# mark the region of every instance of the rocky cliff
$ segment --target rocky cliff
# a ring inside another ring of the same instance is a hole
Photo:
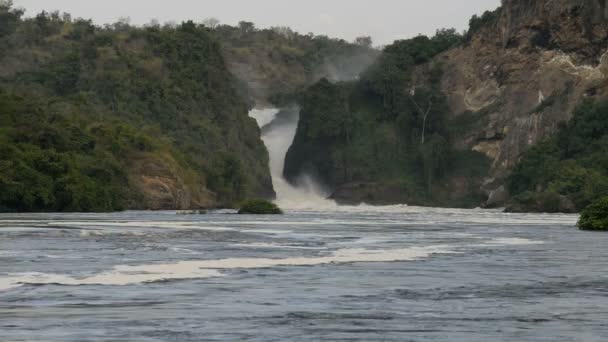
[[[508,197],[504,183],[523,153],[545,138],[554,134],[560,126],[571,118],[574,109],[584,98],[608,98],[607,80],[608,72],[608,12],[606,0],[505,0],[497,10],[472,19],[469,32],[457,43],[450,43],[459,37],[446,30],[431,38],[419,37],[389,45],[375,64],[355,83],[331,86],[319,84],[303,96],[301,122],[295,142],[287,157],[286,176],[295,180],[301,173],[311,172],[335,190],[333,198],[346,203],[370,202],[379,204],[399,202],[415,204],[455,206],[503,206]],[[489,162],[488,169],[475,153],[485,156]]]
[[[468,42],[437,57],[432,63],[439,63],[444,71],[441,81],[441,89],[448,98],[449,105],[454,116],[476,115],[477,120],[468,127],[457,143],[467,148],[484,153],[492,160],[491,177],[486,180],[485,189],[490,192],[499,188],[504,178],[518,161],[519,156],[531,146],[555,132],[559,124],[568,120],[574,108],[582,99],[592,97],[603,98],[607,96],[608,59],[606,55],[608,44],[608,14],[607,1],[591,0],[505,0],[502,5],[480,29],[472,34]]]

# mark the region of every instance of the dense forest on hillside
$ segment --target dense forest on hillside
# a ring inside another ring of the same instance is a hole
[[[230,70],[240,79],[240,90],[252,102],[273,102],[279,106],[292,99],[288,95],[303,90],[325,76],[333,81],[354,80],[378,57],[379,51],[373,48],[371,37],[359,37],[352,43],[343,40],[310,34],[301,34],[286,27],[275,27],[267,29],[259,29],[251,22],[240,22],[238,26],[221,25],[212,18],[203,22],[211,29],[211,33],[221,45]]]
[[[182,208],[231,204],[253,195],[271,197],[273,193],[267,164],[268,156],[255,121],[247,117],[248,105],[237,95],[236,82],[226,67],[219,45],[205,26],[189,22],[173,26],[150,25],[144,28],[132,27],[125,22],[99,27],[87,20],[73,19],[67,14],[41,13],[32,18],[24,18],[22,10],[13,8],[8,0],[0,3],[0,189],[0,207],[4,210],[37,211],[101,211],[125,208]]]
[[[503,91],[526,84],[521,75],[501,85],[509,73],[515,75],[523,63],[533,71],[541,51],[554,53],[558,39],[579,44],[579,29],[562,36],[537,27],[515,40],[494,37],[497,25],[510,20],[503,7],[471,18],[469,31],[461,34],[452,29],[439,30],[433,37],[421,36],[397,41],[378,52],[369,37],[360,37],[354,42],[295,32],[282,26],[261,30],[245,20],[234,27],[211,20],[200,23],[131,25],[125,20],[103,26],[65,14],[43,12],[29,19],[8,0],[0,0],[0,211],[105,211],[125,209],[179,209],[234,205],[250,197],[274,198],[268,163],[268,153],[261,140],[259,127],[246,113],[255,105],[291,106],[295,102],[302,108],[295,141],[286,156],[285,177],[294,184],[304,175],[312,175],[334,192],[333,197],[340,203],[401,203],[438,206],[474,207],[484,203],[490,193],[510,193],[510,211],[578,211],[608,192],[606,101],[584,101],[575,112],[573,120],[560,126],[556,135],[527,151],[539,133],[535,116],[515,105],[507,106],[499,95],[518,97],[529,89],[511,93]],[[539,105],[531,111],[559,116],[554,94],[546,99],[539,90]],[[559,56],[543,66],[565,60],[572,66],[595,55],[598,43],[584,43],[581,61]],[[567,115],[540,123],[545,129],[538,137],[546,137]],[[496,47],[521,54],[519,62],[491,54]],[[464,101],[481,99],[481,107],[452,106],[462,92]],[[555,79],[586,76],[566,68]],[[602,88],[595,84],[583,93],[593,98]],[[470,66],[467,61],[478,57],[480,48],[489,50]],[[580,99],[569,100],[568,114]],[[471,73],[485,67],[489,76]],[[509,133],[523,139],[504,140]],[[536,105],[536,90],[529,103]],[[504,151],[508,159],[495,159]],[[491,68],[498,58],[500,67]],[[479,139],[487,144],[479,148]]]
[[[424,70],[424,75],[414,74],[415,68],[431,61],[434,56],[462,42],[464,38],[453,30],[441,30],[433,37],[420,36],[407,40],[398,41],[386,47],[378,60],[357,81],[333,83],[323,79],[303,93],[298,102],[302,105],[301,120],[295,141],[287,156],[285,175],[294,183],[303,173],[312,173],[328,186],[339,191],[334,195],[338,201],[379,203],[385,200],[413,204],[476,206],[482,201],[476,185],[487,171],[488,163],[483,155],[475,152],[454,150],[450,141],[457,132],[458,123],[450,123],[445,95],[439,90],[440,65],[431,62]],[[354,185],[366,189],[362,197],[349,198],[349,194],[341,195],[340,188]]]
[[[585,101],[577,109],[572,120],[561,127],[556,135],[539,144],[523,155],[509,180],[509,189],[513,197],[509,210],[515,211],[577,212],[604,196],[608,196],[608,102]]]

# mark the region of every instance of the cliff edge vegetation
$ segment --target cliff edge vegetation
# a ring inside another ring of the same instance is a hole
[[[360,80],[351,82],[334,82],[324,79],[312,86],[300,96],[301,118],[294,143],[287,154],[285,176],[293,183],[304,174],[311,174],[335,191],[332,197],[340,203],[354,204],[363,202],[371,204],[405,203],[424,205],[439,205],[476,206],[483,200],[478,188],[490,165],[482,153],[455,148],[452,139],[458,134],[455,123],[451,122],[447,100],[440,88],[442,70],[439,62],[433,62],[434,57],[462,42],[464,37],[453,30],[442,30],[432,37],[420,36],[387,46],[377,61],[363,73]]]
[[[334,198],[345,203],[401,203],[464,207],[478,206],[501,207],[508,205],[514,210],[578,211],[603,193],[604,174],[602,140],[587,141],[594,150],[571,154],[557,148],[551,153],[533,151],[549,149],[547,141],[566,134],[575,140],[577,133],[564,133],[562,128],[582,125],[573,116],[587,116],[581,112],[598,105],[608,99],[608,43],[608,14],[605,1],[585,0],[503,0],[499,8],[471,18],[469,31],[462,35],[442,31],[435,37],[419,37],[397,42],[385,48],[378,60],[355,83],[321,82],[301,95],[302,121],[295,143],[288,155],[285,174],[293,183],[304,173],[312,173],[334,191]],[[534,153],[552,156],[555,168],[548,170],[544,165],[524,166],[530,164]],[[601,116],[597,126],[607,121]],[[597,105],[583,104],[587,99]]]
[[[370,65],[376,60],[380,51],[372,47],[372,39],[368,37],[360,37],[351,42],[322,35],[300,34],[287,27],[275,27],[264,29],[257,28],[254,23],[243,21],[236,26],[224,25],[213,19],[209,19],[204,22],[210,30],[211,34],[220,44],[228,67],[239,81],[239,92],[252,103],[283,105],[294,99],[289,96],[304,89],[324,77],[334,81],[354,80]]]
[[[176,25],[134,27],[123,21],[100,27],[85,19],[75,19],[67,14],[43,12],[31,18],[24,18],[22,10],[14,8],[11,2],[3,0],[0,7],[0,209],[12,211],[104,211],[122,209],[186,209],[215,206],[231,206],[251,196],[270,198],[274,196],[268,166],[268,156],[255,121],[248,117],[248,106],[237,90],[236,81],[225,64],[219,45],[206,27],[189,21]]]
[[[538,144],[525,153],[509,178],[509,191],[512,197],[508,209],[512,211],[573,212],[578,212],[600,198],[608,196],[608,102],[594,102],[589,100],[582,103],[575,111],[572,120],[560,127],[557,133]]]

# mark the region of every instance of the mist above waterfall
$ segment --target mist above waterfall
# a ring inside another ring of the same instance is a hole
[[[312,209],[321,207],[336,206],[335,202],[327,199],[329,192],[324,189],[310,176],[305,175],[299,178],[295,186],[291,184],[284,178],[283,173],[286,155],[288,150],[293,142],[296,132],[299,119],[299,108],[289,108],[282,112],[278,109],[274,108],[264,108],[262,109],[254,109],[250,112],[250,116],[255,119],[262,130],[262,138],[268,150],[270,158],[270,169],[274,188],[277,195],[276,203],[283,208],[298,209]]]

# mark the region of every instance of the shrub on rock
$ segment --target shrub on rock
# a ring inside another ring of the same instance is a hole
[[[282,210],[275,204],[269,201],[259,199],[255,200],[249,200],[242,204],[240,209],[238,213],[241,214],[264,215],[274,215],[283,214]]]
[[[578,223],[578,227],[582,230],[608,231],[608,197],[604,197],[599,200],[593,203],[583,210],[581,214],[581,217]]]

